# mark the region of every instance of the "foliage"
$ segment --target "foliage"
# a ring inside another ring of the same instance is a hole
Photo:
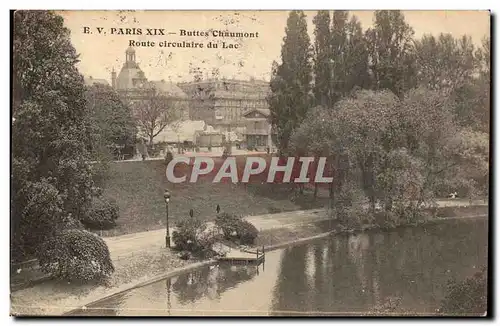
[[[222,232],[222,233],[227,240],[236,241],[242,244],[248,245],[253,244],[258,234],[258,231],[254,225],[238,216],[233,214],[229,214],[224,212],[220,214],[216,217],[215,224]]]
[[[38,250],[37,255],[40,266],[43,271],[61,279],[85,281],[94,280],[101,280],[107,278],[114,272],[114,268],[107,245],[101,238],[94,234],[83,230],[66,230],[45,241]]]
[[[172,239],[175,244],[175,249],[182,251],[187,251],[195,255],[201,256],[205,256],[213,254],[212,247],[217,238],[217,235],[207,229],[207,224],[198,218],[194,216],[179,220],[176,224],[176,229],[172,234]]]
[[[441,311],[446,314],[457,315],[482,315],[487,312],[487,286],[488,282],[487,277],[487,272],[485,268],[480,272],[476,273],[473,277],[468,278],[462,281],[452,280],[448,281],[447,292],[442,304]]]
[[[135,145],[136,133],[136,124],[132,115],[131,108],[122,101],[114,89],[106,85],[94,84],[93,86],[87,87],[86,92],[88,116],[92,130],[92,151],[94,156],[99,159],[101,155],[109,154],[118,159],[122,154],[122,150],[128,147]]]
[[[254,242],[258,235],[258,231],[256,227],[251,223],[245,220],[243,220],[237,225],[236,234],[238,239],[240,243],[246,245],[250,245],[254,244]]]
[[[422,85],[433,90],[455,90],[472,79],[476,66],[476,60],[474,56],[474,46],[470,37],[465,35],[456,40],[451,34],[445,34],[441,33],[438,37],[426,34],[419,40],[415,40],[415,49],[417,57],[416,64],[419,72],[418,77],[418,82]]]
[[[406,23],[404,15],[401,11],[393,10],[380,10],[375,12],[374,23],[374,27],[367,30],[365,34],[370,55],[371,69],[374,76],[374,81],[373,88],[376,90],[382,90],[387,89],[399,96],[414,86],[416,73],[414,49],[412,40],[414,33],[413,29]]]
[[[109,154],[106,153],[106,151],[99,151],[99,156],[96,161],[92,163],[91,168],[92,177],[97,193],[96,195],[100,195],[110,177],[109,172],[110,174],[110,170],[112,159]]]
[[[361,190],[356,185],[351,182],[345,182],[342,187],[342,191],[336,193],[336,199],[332,208],[332,217],[335,217],[341,227],[349,229],[356,229],[365,224],[367,224],[371,221],[371,217],[363,207],[364,203],[366,202],[366,198]]]
[[[405,93],[401,99],[387,91],[359,91],[337,102],[333,110],[322,107],[312,108],[309,112],[310,118],[304,121],[294,132],[290,141],[291,147],[296,153],[318,157],[328,157],[327,163],[334,172],[334,182],[330,190],[331,207],[344,224],[353,225],[361,223],[355,215],[375,216],[375,207],[379,202],[383,213],[376,213],[386,220],[377,222],[392,225],[403,223],[412,223],[424,217],[421,206],[433,202],[435,198],[453,190],[460,190],[461,195],[472,197],[486,193],[487,188],[489,147],[487,134],[462,128],[454,118],[452,100],[440,91],[418,88]],[[361,198],[356,189],[362,190],[369,203],[368,214],[361,209],[365,204],[355,198]]]
[[[82,213],[82,209],[90,200],[95,189],[93,184],[88,151],[91,147],[90,127],[86,118],[87,114],[83,80],[76,67],[78,56],[70,41],[69,30],[63,26],[63,18],[49,11],[16,11],[14,15],[13,48],[13,86],[12,159],[13,163],[12,209],[13,242],[20,251],[31,252],[44,239],[53,235],[60,227],[61,221],[71,216],[78,220]]]
[[[119,216],[119,208],[115,202],[111,202],[101,197],[95,197],[92,201],[89,208],[86,213],[81,220],[82,224],[87,228],[100,230],[107,229],[114,227]]]
[[[331,68],[331,48],[330,15],[329,11],[321,10],[316,15],[313,20],[315,27],[314,33],[315,37],[314,48],[314,64],[313,68],[314,72],[314,84],[313,91],[315,98],[316,105],[330,106],[332,97],[330,93],[332,83],[331,80],[332,75]]]
[[[153,87],[145,91],[147,93],[145,98],[133,104],[134,106],[135,117],[139,127],[140,134],[148,140],[148,144],[152,147],[154,137],[161,133],[168,125],[173,123],[181,118],[181,109],[177,100],[166,95],[156,88]]]
[[[470,36],[464,35],[459,38],[455,38],[450,34],[440,34],[439,36],[425,35],[419,40],[415,41],[417,59],[418,81],[421,85],[434,90],[443,90],[455,101],[454,110],[459,123],[463,126],[471,127],[476,130],[489,133],[490,99],[490,41],[489,36],[483,39],[481,47],[476,50]]]
[[[281,52],[281,64],[273,63],[273,70],[270,84],[271,92],[268,98],[269,107],[271,112],[271,123],[277,136],[276,142],[280,152],[285,152],[288,147],[288,140],[293,130],[305,117],[307,111],[312,101],[310,94],[312,76],[310,40],[307,30],[307,26],[306,17],[303,11],[292,11],[289,15],[286,28],[284,41]]]

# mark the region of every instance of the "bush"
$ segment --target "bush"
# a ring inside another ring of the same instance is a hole
[[[119,216],[119,208],[115,202],[111,202],[103,198],[99,198],[95,197],[92,201],[89,209],[85,213],[81,219],[82,224],[87,228],[92,229],[97,229],[99,230],[112,228],[112,227],[116,226],[116,221]]]
[[[172,235],[172,239],[175,244],[175,249],[182,251],[187,251],[195,255],[205,257],[212,254],[212,246],[215,242],[217,238],[213,232],[208,232],[206,223],[195,217],[188,217],[176,223],[176,229]]]
[[[215,225],[220,229],[225,239],[247,245],[253,244],[255,239],[258,235],[258,231],[254,225],[238,216],[226,213],[221,213],[223,214],[218,215],[215,221]]]
[[[230,238],[232,234],[236,232],[237,226],[241,218],[235,215],[224,212],[216,216],[215,224],[221,231],[226,239]]]
[[[487,312],[487,277],[486,268],[483,268],[481,272],[476,273],[473,277],[468,278],[461,282],[454,280],[448,282],[447,293],[442,303],[441,311],[446,314],[461,315],[481,315]]]
[[[255,239],[258,235],[258,231],[256,227],[252,224],[249,222],[245,220],[241,220],[238,224],[238,226],[236,231],[237,237],[238,237],[241,244],[248,245],[254,244]]]
[[[37,257],[42,271],[50,274],[60,279],[85,281],[94,280],[101,280],[110,276],[114,271],[114,267],[111,260],[109,250],[104,240],[92,233],[84,230],[77,230],[76,229],[63,231],[41,245],[37,253]]]
[[[363,192],[351,183],[343,184],[342,190],[337,194],[335,194],[336,198],[331,212],[342,228],[351,230],[360,228],[364,224],[368,224],[371,218],[367,213],[363,206],[365,199]]]

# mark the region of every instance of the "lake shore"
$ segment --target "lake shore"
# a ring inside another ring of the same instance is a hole
[[[120,257],[113,259],[116,271],[106,285],[69,283],[55,280],[50,280],[32,287],[11,293],[11,314],[27,316],[48,315],[52,316],[61,315],[107,297],[195,268],[213,263],[215,261],[182,261],[172,252],[154,247],[149,250],[142,250],[133,255]],[[289,224],[282,227],[262,227],[256,242],[256,247],[264,246],[267,251],[281,248],[336,234],[360,232],[364,230],[341,230],[327,231],[330,221],[318,218],[317,220],[304,223]],[[443,220],[463,218],[478,216],[488,216],[488,205],[479,207],[455,207],[448,211],[455,216],[440,217],[417,224],[435,223]],[[411,227],[417,225],[408,225],[403,227]],[[375,232],[375,228],[370,228]]]

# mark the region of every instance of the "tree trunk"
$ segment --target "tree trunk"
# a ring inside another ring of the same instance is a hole
[[[153,147],[153,138],[154,138],[152,134],[150,135],[149,136],[149,144],[151,147],[152,149]]]

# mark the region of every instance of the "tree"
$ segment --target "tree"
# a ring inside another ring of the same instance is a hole
[[[148,141],[150,146],[153,146],[153,139],[164,130],[166,126],[177,121],[181,118],[180,111],[175,99],[165,95],[155,88],[152,88],[145,91],[147,95],[144,99],[140,100],[134,104],[134,111],[140,132]]]
[[[331,55],[332,69],[332,88],[333,98],[332,102],[334,103],[346,94],[346,79],[348,73],[346,69],[347,51],[347,33],[346,26],[347,28],[348,11],[338,10],[340,11],[334,11],[333,15],[331,33],[331,49],[332,57]]]
[[[307,25],[305,13],[301,11],[292,11],[289,15],[285,32],[284,42],[282,46],[281,55],[281,64],[273,63],[272,79],[270,83],[271,93],[268,98],[269,107],[271,112],[271,123],[277,135],[276,142],[281,153],[283,153],[288,150],[288,142],[292,132],[300,123],[304,119],[312,101],[311,94],[311,82],[312,78],[311,73],[312,69],[311,64],[311,50],[310,39],[307,33]]]
[[[327,11],[318,11],[318,14],[314,17],[313,22],[315,29],[314,33],[315,37],[314,48],[314,85],[313,89],[316,105],[330,106],[332,98],[331,91],[331,79],[332,75],[331,68],[331,44],[330,21],[330,13]]]
[[[393,127],[394,121],[397,121],[397,110],[398,100],[396,96],[388,91],[372,92],[374,91],[359,91],[352,96],[339,101],[336,105],[337,123],[343,126],[342,131],[339,135],[342,139],[344,146],[348,148],[349,155],[359,171],[359,177],[362,189],[369,200],[371,213],[374,213],[376,200],[378,199],[377,174],[378,167],[382,162],[384,151],[388,151],[388,145],[395,145],[392,139],[383,138],[385,135],[390,134]]]
[[[330,21],[330,17],[327,11],[320,11],[315,18],[314,22],[316,26],[315,33],[315,63],[314,67],[315,77],[315,84],[314,91],[317,105],[322,105],[328,107],[332,107],[336,101],[347,95],[355,88],[368,88],[370,85],[370,77],[368,71],[368,53],[366,41],[364,37],[362,28],[360,23],[356,16],[352,16],[349,21],[347,11],[334,11],[330,29],[326,27]]]
[[[425,87],[436,90],[454,91],[471,80],[476,68],[474,53],[474,46],[470,37],[465,35],[456,40],[451,34],[440,34],[438,39],[431,35],[425,35],[419,40],[415,41],[416,65],[418,73],[418,82]]]
[[[403,96],[404,92],[414,86],[415,80],[415,64],[413,40],[414,30],[405,22],[404,15],[399,11],[393,10],[389,11],[385,10],[375,11],[374,27],[366,31],[366,38],[369,45],[370,59],[370,66],[374,79],[373,89],[378,90],[388,89],[399,97]]]
[[[78,57],[70,41],[70,32],[63,24],[63,18],[49,11],[17,11],[14,15],[13,44],[13,107],[12,138],[12,210],[11,214],[13,247],[17,254],[32,254],[36,246],[70,222],[79,218],[85,205],[89,203],[94,190],[88,152],[90,145],[90,129],[86,119],[86,105],[83,80],[76,67]]]
[[[460,123],[464,126],[470,127],[477,131],[489,134],[490,126],[490,108],[491,96],[490,91],[491,87],[490,56],[490,41],[489,37],[484,37],[482,44],[476,51],[475,56],[475,68],[472,76],[452,93],[456,103],[456,108],[455,112]]]
[[[126,147],[134,146],[137,131],[136,124],[129,106],[122,102],[115,90],[109,86],[96,84],[87,88],[86,94],[90,124],[92,129],[92,150],[95,157],[101,156],[97,153],[103,151],[110,154],[121,154],[122,150]]]
[[[475,54],[478,66],[478,69],[481,75],[489,79],[490,75],[491,59],[491,42],[490,37],[484,37],[481,43],[481,47],[477,49]]]
[[[367,89],[371,86],[371,78],[369,74],[368,55],[368,46],[365,39],[361,24],[356,16],[352,16],[346,26],[347,39],[346,52],[347,54],[344,62],[346,71],[345,78],[345,88],[346,92],[350,92],[356,88]]]

